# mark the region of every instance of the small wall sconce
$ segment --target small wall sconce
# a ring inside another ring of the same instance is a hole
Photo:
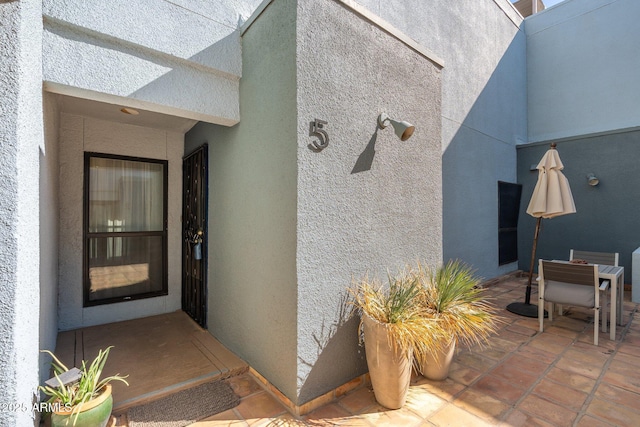
[[[589,173],[587,176],[588,184],[591,186],[597,186],[599,183],[599,179],[593,174],[595,173]]]
[[[391,118],[385,113],[381,113],[378,118],[378,124],[381,129],[386,128],[390,124],[391,124],[397,136],[403,141],[408,140],[412,135],[415,129],[413,125],[405,121],[397,121]]]

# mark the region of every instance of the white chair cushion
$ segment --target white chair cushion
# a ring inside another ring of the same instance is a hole
[[[582,285],[553,281],[545,281],[544,300],[555,303],[593,308],[595,305],[595,294],[593,286]]]

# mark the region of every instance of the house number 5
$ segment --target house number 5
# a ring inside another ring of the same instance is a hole
[[[323,128],[328,122],[319,119],[315,119],[311,124],[310,129],[310,136],[314,136],[317,137],[317,140],[313,140],[309,146],[311,148],[316,151],[320,151],[327,147],[329,143],[329,137],[327,133]]]

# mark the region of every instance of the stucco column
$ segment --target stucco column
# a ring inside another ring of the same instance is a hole
[[[4,404],[0,416],[0,425],[32,426],[36,417],[32,410],[39,380],[38,374],[39,328],[39,162],[40,148],[43,140],[42,97],[42,6],[40,0],[0,0],[0,136],[0,341],[0,403]]]

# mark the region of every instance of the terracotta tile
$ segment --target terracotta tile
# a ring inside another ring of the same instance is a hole
[[[254,393],[259,392],[264,390],[261,385],[257,383],[253,376],[249,374],[245,374],[243,375],[229,378],[226,381],[232,388],[236,395],[242,398]]]
[[[327,425],[338,424],[347,419],[352,415],[346,410],[334,402],[317,409],[301,418],[313,424],[320,422],[330,423]]]
[[[601,375],[602,368],[608,357],[606,355],[590,353],[573,350],[568,350],[556,364],[556,367],[575,373],[592,378],[597,378]]]
[[[631,392],[622,388],[614,387],[602,381],[595,392],[596,397],[616,404],[630,408],[636,412],[640,412],[640,407],[638,407],[638,403],[640,400],[640,393]]]
[[[576,427],[614,427],[614,425],[605,422],[588,415],[585,415],[577,422]]]
[[[192,424],[188,427],[245,427],[250,425],[240,417],[242,416],[227,414],[233,410],[230,410],[205,419]]]
[[[518,349],[517,354],[528,357],[543,363],[550,364],[554,362],[559,356],[557,354],[548,352],[542,349],[527,345],[526,345]]]
[[[533,375],[537,375],[541,374],[548,369],[548,363],[542,362],[538,360],[530,358],[518,353],[511,356],[503,362],[503,365],[510,365],[515,367],[528,373]]]
[[[356,414],[360,413],[366,409],[376,405],[375,395],[371,389],[367,387],[362,387],[349,393],[338,399],[338,403],[352,414]]]
[[[628,354],[636,357],[640,357],[640,338],[639,341],[638,345],[633,345],[627,342],[623,341],[621,345],[619,347],[618,352],[624,354]]]
[[[568,338],[572,339],[572,340],[577,338],[580,334],[579,332],[570,329],[564,328],[554,325],[549,327],[545,327],[544,333],[548,333],[558,335]]]
[[[499,347],[491,346],[477,351],[478,354],[482,354],[482,356],[495,362],[499,361],[505,358],[509,353],[509,351]]]
[[[521,367],[514,363],[508,363],[508,361],[492,371],[491,375],[498,377],[502,379],[516,387],[523,389],[527,389],[537,381],[537,376],[525,371]]]
[[[499,332],[499,337],[514,343],[520,344],[525,342],[529,340],[531,336],[535,335],[536,331],[529,329],[524,329],[517,327],[517,331],[513,331],[509,329],[505,329]]]
[[[355,420],[363,420],[374,426],[386,426],[390,427],[403,426],[413,427],[414,426],[420,426],[424,420],[419,416],[408,409],[389,410],[380,406],[374,409],[370,410],[365,413],[359,415]],[[352,425],[347,423],[346,425]]]
[[[577,412],[581,409],[588,396],[588,394],[548,380],[543,380],[535,386],[533,392],[539,396],[546,399],[559,404],[566,408]]]
[[[470,384],[483,374],[481,371],[458,364],[454,362],[451,366],[449,376],[451,379],[462,384],[466,385]]]
[[[463,384],[456,382],[449,378],[442,381],[435,381],[429,380],[421,376],[420,379],[412,386],[422,388],[446,401],[452,401],[454,396],[461,392],[465,387]]]
[[[277,400],[267,392],[264,391],[242,399],[240,405],[235,408],[241,416],[250,423],[256,419],[274,417],[287,412],[284,406]]]
[[[554,427],[554,425],[548,422],[517,410],[514,410],[506,417],[504,421],[498,424],[499,427]]]
[[[484,427],[489,426],[494,424],[479,418],[459,407],[452,404],[447,404],[443,409],[437,412],[434,416],[430,417],[428,421],[433,425],[441,427],[450,426],[463,426]]]
[[[621,406],[615,404],[595,397],[590,403],[586,411],[589,414],[605,420],[615,425],[626,426],[636,426],[640,425],[640,413],[631,411],[629,408]]]
[[[464,409],[468,412],[490,422],[495,422],[501,419],[504,414],[511,408],[511,405],[503,402],[491,396],[472,389],[469,389],[461,394],[454,402],[455,405]]]
[[[584,376],[568,371],[554,367],[547,374],[545,378],[586,393],[590,393],[593,389],[596,383],[595,379]]]
[[[523,388],[517,387],[510,382],[502,378],[491,375],[486,375],[473,385],[472,389],[478,392],[487,394],[509,404],[513,405],[525,394],[525,390]]]
[[[476,353],[466,352],[456,357],[456,361],[458,364],[470,367],[482,372],[486,372],[495,366],[497,362],[493,359],[484,356],[484,354]]]
[[[446,403],[444,400],[425,389],[420,387],[411,387],[409,390],[406,403],[405,408],[412,411],[420,416],[420,417],[425,418],[429,417]]]
[[[535,331],[536,333],[539,329],[539,324],[537,318],[523,318],[522,316],[516,315],[517,319],[508,330],[514,330],[512,326],[517,326],[523,328]]]
[[[629,377],[623,373],[620,373],[609,370],[605,374],[603,378],[603,382],[616,386],[635,393],[640,393],[640,379],[632,377]]]
[[[528,345],[545,351],[550,353],[557,354],[563,353],[568,345],[573,341],[569,338],[563,337],[562,336],[544,333],[541,333],[535,337],[530,341]]]
[[[493,337],[489,343],[489,348],[499,348],[504,350],[508,352],[512,352],[519,346],[519,342],[506,339],[502,337]]]
[[[524,399],[517,407],[520,411],[536,416],[551,423],[557,427],[572,426],[574,420],[577,416],[577,412],[566,409],[559,405],[539,397],[535,395],[531,394]]]

